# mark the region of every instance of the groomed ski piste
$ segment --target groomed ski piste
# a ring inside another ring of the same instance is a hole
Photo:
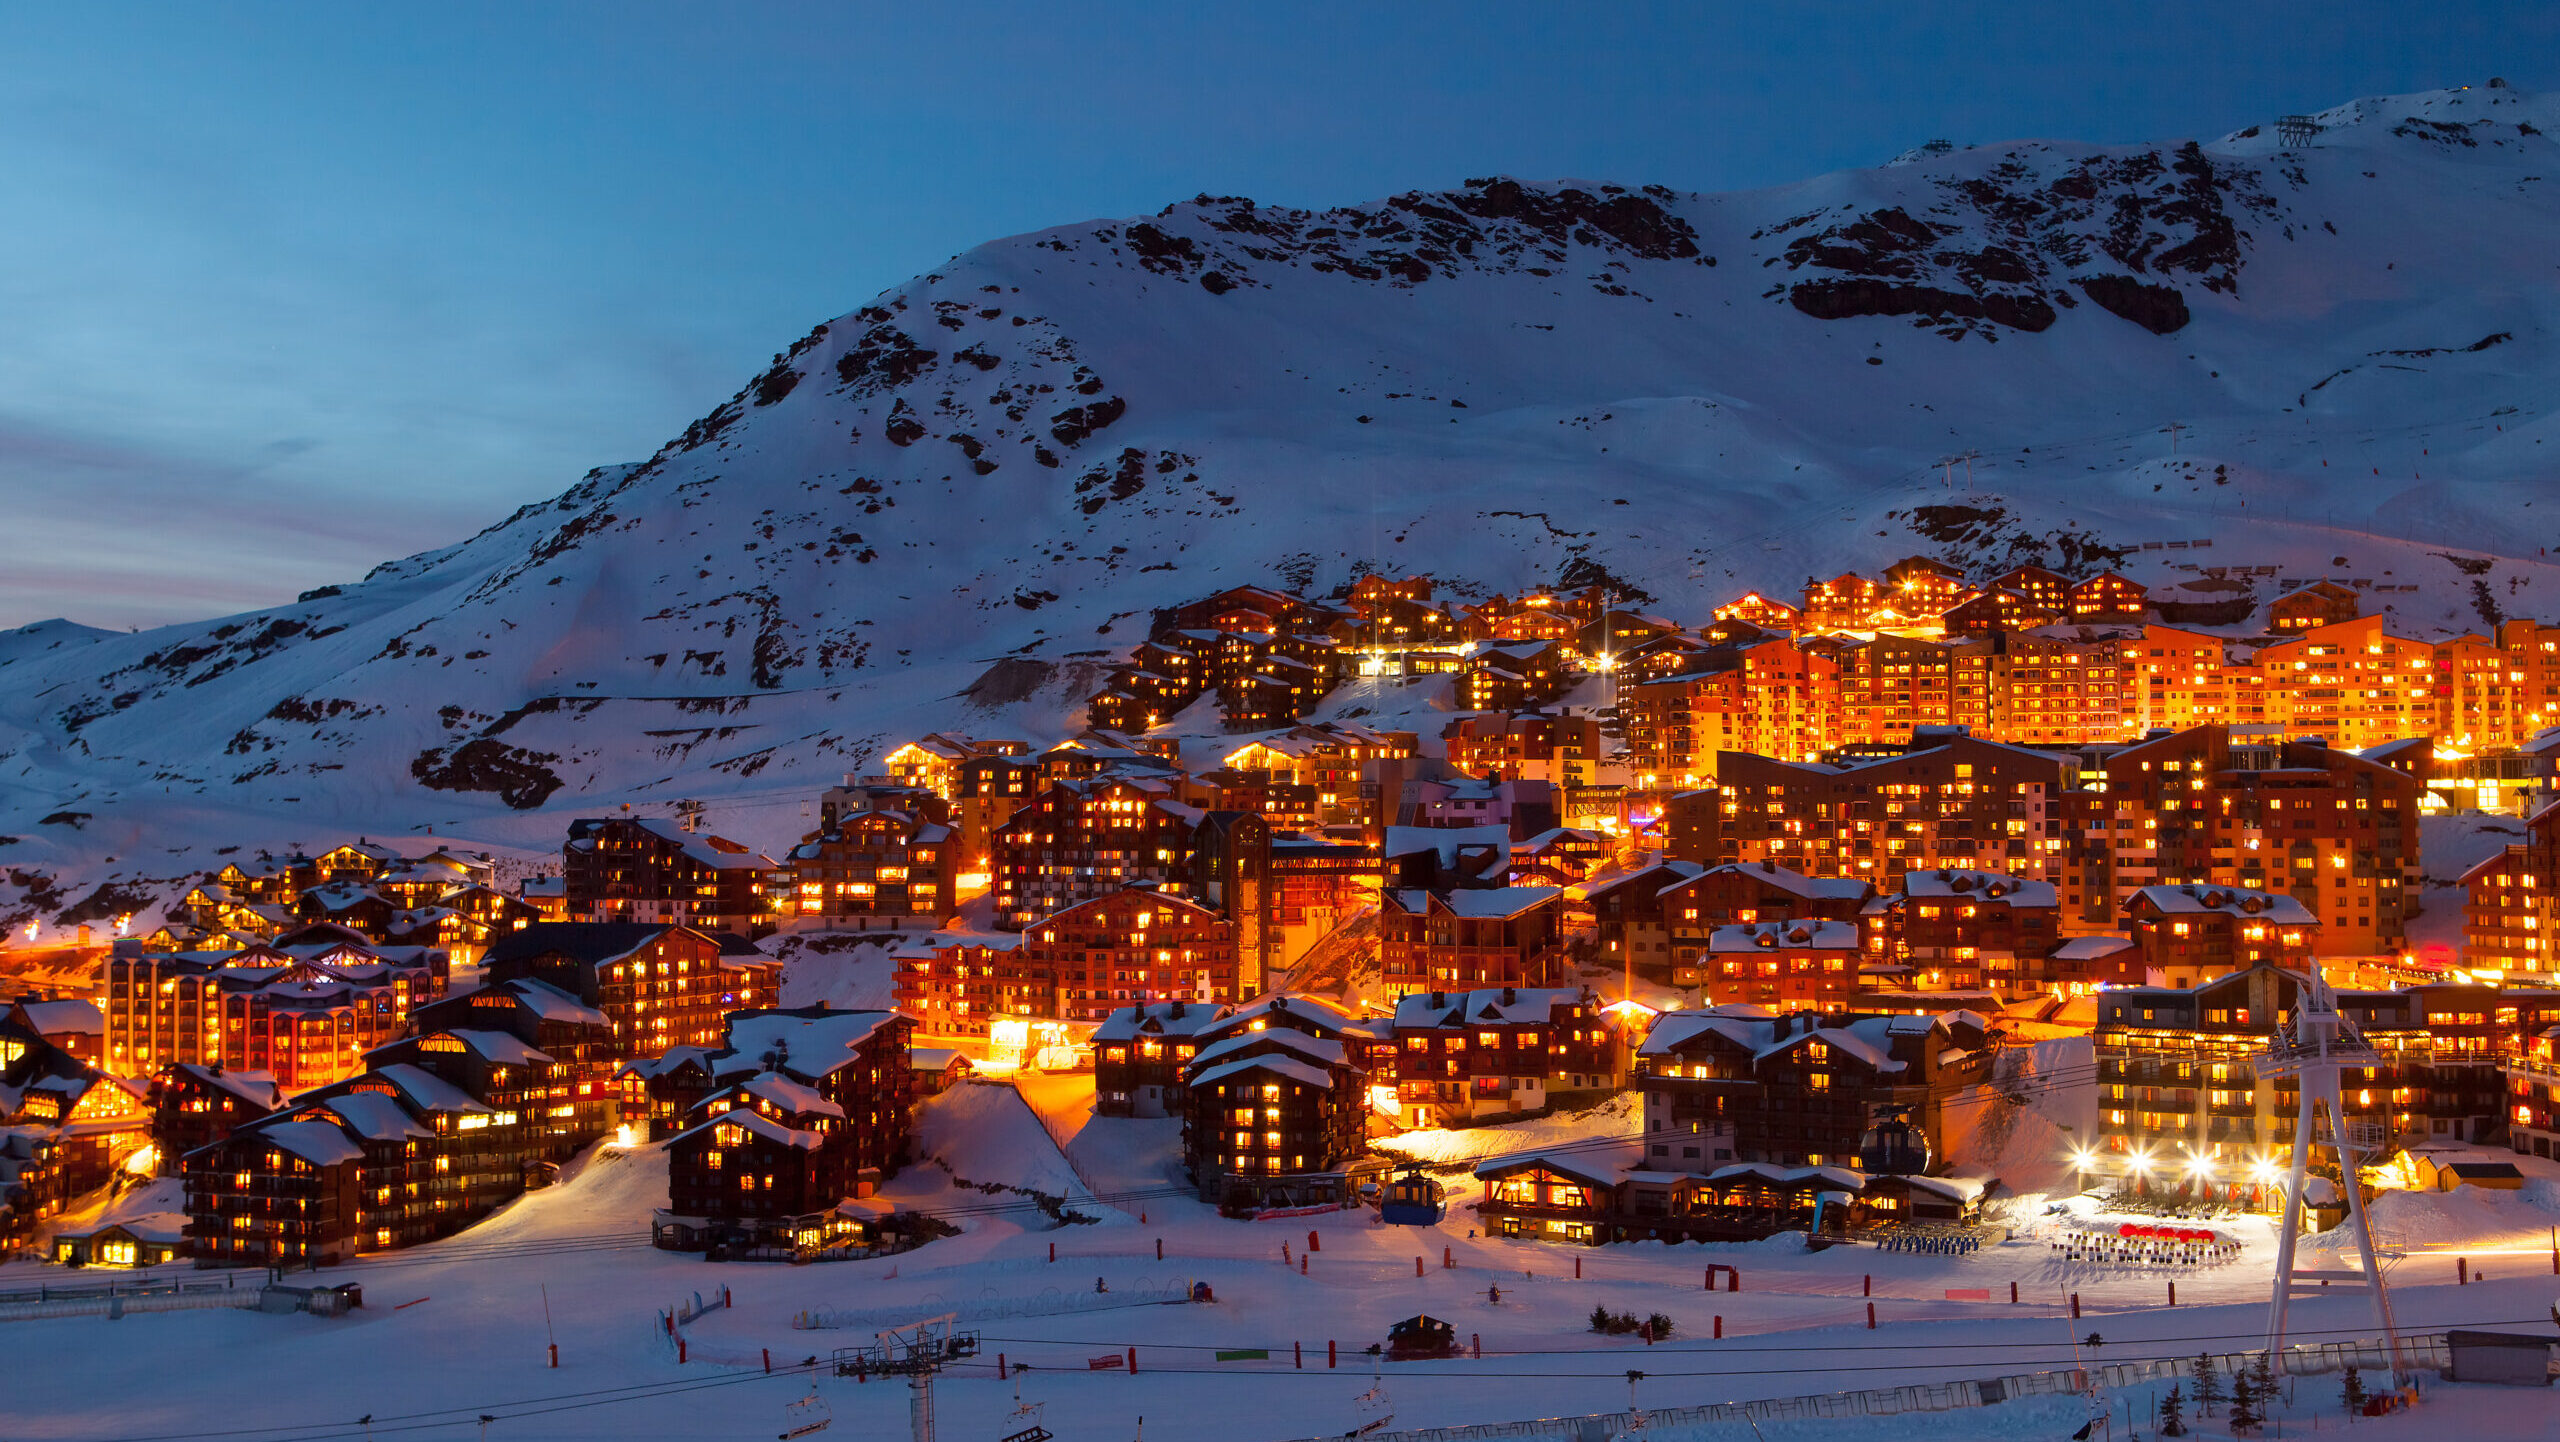
[[[1841,1246],[1813,1254],[1796,1233],[1752,1244],[1567,1246],[1481,1236],[1473,1181],[1454,1173],[1447,1220],[1430,1228],[1384,1226],[1367,1210],[1246,1222],[1220,1217],[1181,1184],[1178,1122],[1091,1117],[1089,1077],[967,1083],[919,1107],[918,1158],[888,1185],[884,1200],[948,1218],[960,1232],[894,1258],[802,1266],[711,1262],[649,1246],[649,1213],[666,1199],[663,1148],[605,1146],[482,1225],[446,1242],[289,1280],[361,1283],[365,1306],[342,1318],[216,1310],[10,1322],[4,1434],[13,1439],[292,1439],[483,1436],[543,1439],[754,1438],[779,1435],[817,1410],[785,1410],[816,1391],[834,1439],[900,1439],[911,1435],[906,1383],[834,1376],[831,1357],[889,1327],[946,1315],[981,1337],[981,1355],[943,1371],[934,1391],[940,1439],[992,1442],[1021,1430],[1020,1403],[1062,1442],[1338,1437],[1385,1414],[1356,1400],[1378,1387],[1393,1410],[1392,1431],[1616,1413],[1647,1410],[1912,1387],[2255,1350],[2263,1337],[2274,1228],[2258,1217],[2220,1224],[2242,1251],[2225,1265],[2167,1269],[2070,1262],[2037,1234],[2051,1206],[2092,1202],[2027,1194],[2009,1202],[2013,1240],[1959,1256]],[[2385,1193],[2374,1209],[2403,1334],[2485,1327],[2554,1336],[2552,1229],[2560,1224],[2560,1166],[2526,1157],[2521,1192]],[[1648,1439],[2065,1438],[2090,1420],[2085,1398],[2058,1394],[1948,1411],[1647,1426]],[[2430,1371],[2414,1413],[2353,1421],[2356,1437],[2542,1438],[2560,1422],[2551,1391],[2442,1382]],[[1531,1149],[1622,1146],[1624,1116],[1600,1107],[1581,1136],[1557,1120],[1473,1129],[1466,1155],[1486,1155],[1511,1130]],[[2365,1298],[2345,1292],[2296,1302],[2292,1341],[2337,1344],[2377,1335]],[[2275,1414],[2290,1437],[2347,1426],[2338,1374],[2294,1376]],[[1420,1312],[1454,1325],[1460,1356],[1407,1363],[1371,1357],[1391,1324]],[[2154,1436],[2162,1381],[2103,1391],[2116,1436]],[[104,1282],[111,1274],[16,1263],[0,1269],[0,1290]],[[1591,1332],[1593,1308],[1673,1319],[1665,1342]],[[2352,1266],[2325,1235],[2306,1243],[2307,1268]],[[664,1314],[730,1298],[682,1326],[683,1360]],[[1703,1289],[1706,1267],[1737,1268],[1741,1291]],[[1026,1190],[1055,1197],[1072,1220],[1059,1225]],[[2189,1405],[2194,1435],[2227,1435]],[[1214,1301],[1172,1302],[1204,1283]]]

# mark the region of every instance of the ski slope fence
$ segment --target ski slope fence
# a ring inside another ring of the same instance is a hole
[[[1611,1438],[1641,1428],[1663,1428],[1748,1421],[1832,1419],[1948,1411],[1993,1405],[2021,1397],[2075,1394],[2090,1384],[2109,1389],[2191,1377],[2195,1359],[2162,1359],[1937,1384],[1557,1418],[1369,1433],[1363,1442],[1506,1442],[1510,1439],[1552,1438],[1572,1442]],[[2386,1341],[2375,1338],[2290,1348],[2277,1357],[2272,1370],[2287,1377],[2339,1372],[2350,1366],[2389,1374],[2390,1362]],[[2411,1367],[2442,1371],[2451,1364],[2445,1333],[2404,1336],[2401,1349]],[[2235,1376],[2254,1362],[2258,1352],[2212,1354],[2210,1360],[2216,1371]]]
[[[91,1316],[119,1317],[137,1313],[228,1308],[254,1310],[261,1307],[261,1288],[200,1291],[78,1296],[39,1301],[0,1303],[0,1322]]]
[[[958,1323],[1078,1314],[1138,1306],[1183,1304],[1190,1301],[1192,1289],[1188,1282],[1160,1288],[1141,1287],[1101,1293],[1049,1289],[1044,1295],[1027,1298],[990,1298],[947,1303],[935,1295],[908,1307],[847,1311],[802,1311],[793,1316],[792,1325],[796,1330],[874,1330],[912,1322],[918,1314],[949,1309]]]

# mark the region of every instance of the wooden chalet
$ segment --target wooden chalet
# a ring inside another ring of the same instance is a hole
[[[1662,1013],[1637,1050],[1635,1084],[1644,1096],[1646,1133],[1730,1133],[1734,1160],[1790,1166],[1854,1166],[1866,1133],[1881,1107],[1904,1108],[1926,1137],[1944,1142],[1945,1111],[1951,1097],[1989,1078],[1989,1023],[1973,1012],[1918,1016],[1807,1012],[1773,1017],[1755,1006]]]
[[[1439,890],[1392,888],[1382,892],[1378,923],[1382,979],[1387,986],[1405,990],[1550,985],[1562,975],[1561,890],[1553,886]]]
[[[2143,619],[2149,605],[2146,586],[2109,570],[2071,585],[2069,593],[2069,617],[2074,622],[2133,622]]]
[[[2295,633],[2359,619],[2361,598],[2353,588],[2323,580],[2304,585],[2286,593],[2269,604],[2267,630],[2273,633]]]
[[[726,945],[720,936],[680,925],[639,922],[572,922],[535,925],[497,939],[484,962],[484,976],[491,984],[525,978],[542,981],[607,1015],[623,1056],[649,1056],[678,1045],[706,1045],[717,1041],[728,1012],[770,1002],[778,989],[780,964],[741,941]]]
[[[1233,1214],[1261,1208],[1347,1201],[1350,1193],[1346,1169],[1364,1145],[1367,1108],[1364,1081],[1343,1044],[1285,1028],[1243,1032],[1202,1048],[1185,1069],[1184,1147],[1186,1164],[1202,1198]]]
[[[574,820],[562,851],[567,910],[573,918],[596,923],[673,925],[757,935],[774,929],[766,890],[776,867],[772,860],[724,837],[688,831],[674,821],[654,818],[612,817]]]
[[[1587,988],[1498,988],[1463,991],[1439,990],[1408,993],[1396,1005],[1376,1081],[1392,1082],[1405,1125],[1417,1127],[1443,1126],[1548,1107],[1551,1092],[1598,1092],[1616,1083],[1615,1039],[1602,1016],[1598,998]]]
[[[152,1110],[151,1135],[160,1175],[176,1176],[181,1157],[226,1136],[237,1127],[271,1114],[284,1103],[285,1095],[268,1072],[253,1070],[228,1070],[217,1064],[172,1063],[155,1074],[148,1092]]]

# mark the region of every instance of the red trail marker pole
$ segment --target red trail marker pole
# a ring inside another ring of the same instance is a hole
[[[1872,1330],[1876,1329],[1876,1313],[1872,1301],[1866,1303],[1867,1329]]]

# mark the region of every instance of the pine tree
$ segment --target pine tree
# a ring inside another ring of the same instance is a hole
[[[2158,1434],[2163,1437],[2177,1437],[2185,1435],[2187,1430],[2183,1418],[2184,1399],[2182,1386],[2175,1384],[2161,1399],[2158,1408]]]
[[[1596,1333],[1606,1333],[1610,1331],[1614,1318],[1605,1306],[1596,1306],[1590,1318],[1591,1330]]]
[[[2256,1356],[2251,1366],[2251,1384],[2257,1410],[2262,1418],[2269,1416],[2283,1394],[2272,1368],[2272,1354],[2262,1349]]]
[[[2351,1365],[2345,1369],[2342,1381],[2342,1401],[2349,1416],[2361,1414],[2368,1397],[2358,1369]]]
[[[2193,1377],[2195,1385],[2195,1398],[2205,1417],[2214,1416],[2214,1409],[2224,1398],[2220,1379],[2209,1354],[2200,1354],[2193,1364]]]
[[[2230,1428],[2234,1436],[2253,1435],[2262,1418],[2257,1406],[2258,1399],[2253,1380],[2245,1370],[2236,1373],[2231,1380],[2229,1414]]]

